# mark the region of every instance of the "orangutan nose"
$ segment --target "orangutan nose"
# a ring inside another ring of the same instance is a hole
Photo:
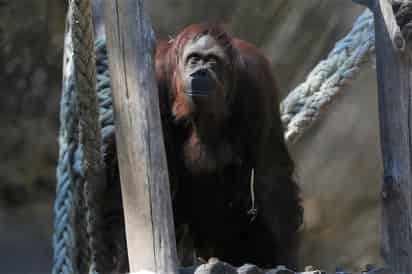
[[[190,74],[190,86],[187,90],[186,88],[186,93],[190,96],[208,96],[213,91],[215,87],[214,82],[212,77],[210,77],[209,72],[207,68],[201,68]]]
[[[208,72],[206,68],[202,68],[200,69],[199,69],[192,73],[190,76],[194,78],[203,78],[208,77]]]

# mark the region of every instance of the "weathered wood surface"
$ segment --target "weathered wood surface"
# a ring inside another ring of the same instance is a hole
[[[405,41],[396,20],[391,3],[387,0],[356,0],[367,5],[374,12],[375,24],[379,109],[381,136],[381,145],[383,157],[384,173],[382,192],[383,206],[382,241],[382,254],[387,264],[391,266],[395,273],[412,273],[412,158],[412,145],[411,141],[412,127],[412,107],[411,102],[412,86],[411,77],[412,69],[409,49],[405,45]]]
[[[177,273],[177,261],[167,166],[162,133],[157,88],[155,80],[153,55],[155,48],[155,40],[152,28],[143,6],[144,1],[128,0],[104,0],[106,33],[114,103],[114,113],[123,202],[125,217],[126,234],[130,271],[135,272],[142,270],[172,274]]]

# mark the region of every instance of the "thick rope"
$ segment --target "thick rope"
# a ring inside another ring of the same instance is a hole
[[[63,79],[63,85],[60,110],[60,117],[59,152],[59,160],[57,168],[57,184],[55,206],[55,218],[53,244],[54,250],[53,274],[75,274],[79,273],[76,263],[77,259],[76,239],[75,226],[75,221],[74,190],[77,184],[79,176],[79,169],[76,169],[75,163],[78,163],[76,157],[78,133],[77,97],[74,91],[74,78],[73,50],[71,38],[71,28],[69,28],[69,19],[72,15],[72,11],[70,8],[67,15],[64,54]]]
[[[55,207],[56,215],[54,243],[54,258],[53,273],[90,273],[95,272],[94,266],[106,267],[110,262],[105,255],[105,247],[102,239],[100,206],[102,206],[101,197],[105,186],[102,170],[103,166],[100,153],[101,143],[96,90],[96,71],[93,38],[93,32],[90,0],[71,0],[69,6],[66,26],[63,91],[61,102],[60,154],[57,172],[57,195]]]
[[[93,272],[97,271],[101,273],[107,272],[111,267],[111,262],[103,237],[103,231],[104,227],[102,209],[104,204],[103,197],[106,186],[103,170],[103,163],[101,155],[101,134],[99,122],[99,117],[98,102],[96,90],[96,69],[94,49],[94,45],[93,26],[90,0],[74,0],[70,3],[73,7],[73,16],[71,20],[72,34],[74,53],[73,57],[74,61],[75,81],[78,94],[79,113],[80,117],[79,122],[80,151],[82,152],[82,162],[81,169],[83,177],[83,202],[85,207],[87,236],[89,245],[84,248],[89,250],[84,252],[84,258],[78,258],[87,265],[86,272]]]
[[[93,36],[89,37],[88,26],[88,20],[86,12],[88,0],[82,2],[82,4],[77,0],[71,0],[69,3],[69,10],[72,10],[71,16],[68,17],[69,21],[68,27],[71,29],[70,37],[73,48],[74,79],[74,87],[77,93],[78,123],[79,136],[78,143],[78,156],[80,177],[75,189],[76,203],[76,231],[78,234],[78,239],[76,242],[78,250],[77,265],[80,273],[88,273],[91,262],[91,258],[89,244],[89,234],[87,233],[88,213],[87,199],[85,199],[84,191],[90,171],[90,169],[87,165],[88,157],[91,157],[91,150],[93,150],[93,144],[89,141],[88,134],[85,130],[86,124],[91,124],[90,117],[84,117],[87,113],[85,103],[89,101],[90,107],[93,111],[93,105],[88,99],[88,94],[93,88],[95,80],[94,64],[90,64],[92,57],[88,55],[88,49],[87,44],[93,41]],[[91,132],[95,128],[89,128]],[[90,115],[94,115],[91,110]]]
[[[366,62],[369,55],[374,49],[374,40],[373,17],[369,11],[365,11],[356,21],[350,33],[336,44],[326,60],[321,61],[308,76],[305,82],[298,86],[281,104],[282,120],[286,130],[285,137],[289,143],[293,143],[319,118],[320,114],[336,95],[340,93],[343,87],[350,83],[355,74],[359,69],[360,65]],[[74,210],[76,206],[74,196],[76,186],[80,184],[81,179],[80,175],[82,154],[77,145],[79,116],[73,76],[73,50],[71,45],[65,41],[65,67],[62,98],[61,103],[61,125],[59,142],[60,148],[59,161],[57,171],[57,196],[55,206],[56,216],[54,242],[54,261],[53,274],[75,274],[79,273],[75,266],[77,250],[85,247],[76,245],[77,232],[74,232]],[[113,133],[114,127],[110,81],[105,41],[101,39],[95,42],[96,53],[97,81],[96,87],[98,98],[100,124],[102,141],[104,146],[107,137]]]
[[[337,42],[334,48],[329,54],[327,59],[323,60],[313,69],[304,82],[294,89],[281,104],[281,113],[282,120],[285,130],[285,138],[288,143],[295,143],[313,124],[317,120],[334,98],[342,92],[344,87],[351,83],[355,75],[359,70],[361,65],[367,61],[370,54],[374,52],[375,39],[374,32],[373,14],[368,9],[357,18],[352,29],[344,38]]]

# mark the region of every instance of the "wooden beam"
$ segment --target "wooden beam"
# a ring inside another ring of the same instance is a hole
[[[173,220],[167,168],[158,100],[157,85],[155,79],[153,54],[155,50],[155,40],[153,31],[148,18],[144,10],[143,0],[104,0],[105,22],[111,80],[114,103],[114,113],[118,154],[126,231],[127,247],[131,272],[138,272],[143,270],[158,273],[177,273],[177,261]]]
[[[375,25],[379,110],[381,137],[381,145],[383,158],[384,174],[382,192],[383,207],[382,238],[382,254],[387,264],[392,267],[395,273],[412,273],[412,137],[412,80],[412,68],[409,50],[397,24],[391,4],[388,0],[375,0],[368,5],[374,13]]]

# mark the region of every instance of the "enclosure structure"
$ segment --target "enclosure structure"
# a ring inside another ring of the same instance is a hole
[[[395,273],[412,273],[412,237],[411,233],[412,219],[412,145],[411,141],[412,131],[412,107],[411,102],[412,86],[411,41],[405,40],[410,38],[410,28],[407,24],[402,26],[403,32],[401,30],[396,19],[394,10],[398,9],[398,14],[401,5],[411,22],[411,1],[394,1],[380,0],[378,1],[357,1],[366,5],[374,12],[375,22],[377,67],[381,137],[381,143],[383,156],[384,176],[382,192],[383,210],[382,239],[382,254],[386,262],[394,269]]]
[[[154,51],[153,31],[145,14],[142,1],[120,1],[106,1],[106,22],[112,80],[116,129],[117,132],[127,235],[130,267],[131,271],[147,270],[158,273],[178,273],[167,174],[156,94],[156,85],[154,81],[152,56]],[[384,257],[395,273],[412,273],[412,259],[410,237],[411,200],[410,127],[410,96],[411,92],[410,69],[410,47],[396,21],[393,7],[388,0],[365,1],[357,0],[368,5],[374,13],[376,33],[377,65],[378,71],[382,148],[385,168],[383,193],[384,209],[383,238]],[[91,183],[96,182],[95,177],[99,175],[98,166],[94,169],[87,166],[91,172],[85,172],[86,182]],[[90,1],[82,1],[82,7],[90,16]],[[93,218],[89,220],[89,233],[98,233],[93,227]],[[89,142],[90,147],[99,146],[99,137]],[[92,129],[95,135],[99,136],[98,127],[82,127],[86,130]],[[140,92],[139,99],[129,91],[133,90]],[[93,159],[93,153],[84,153],[85,158]],[[87,145],[87,139],[80,138],[81,143]],[[95,157],[92,163],[99,164],[99,158]],[[406,5],[407,1],[392,4]],[[98,254],[94,254],[95,258],[91,257],[98,262]],[[88,115],[97,117],[96,112]],[[70,1],[74,5],[80,2]],[[82,96],[78,87],[80,100]],[[93,200],[89,206],[93,207]],[[132,210],[139,207],[139,211]]]
[[[155,80],[153,55],[155,50],[155,37],[148,18],[143,7],[143,1],[125,0],[105,1],[105,17],[106,35],[112,83],[117,144],[120,170],[123,205],[125,216],[126,232],[130,269],[131,271],[148,270],[158,273],[177,274],[177,261],[172,211],[168,175],[160,115],[157,85]]]

